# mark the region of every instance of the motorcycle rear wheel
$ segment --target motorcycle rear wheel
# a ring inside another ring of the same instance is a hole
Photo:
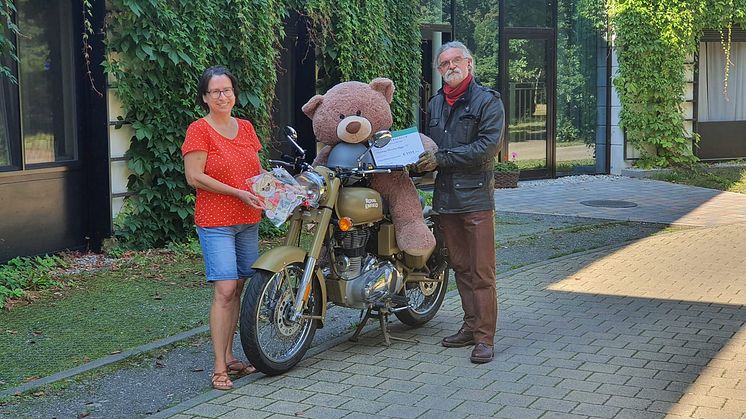
[[[303,358],[313,339],[317,325],[316,320],[302,318],[296,322],[292,322],[289,317],[292,312],[296,291],[303,275],[303,265],[298,263],[289,265],[277,273],[258,269],[245,290],[240,316],[240,335],[242,346],[247,358],[259,371],[271,376],[282,374],[290,370]],[[320,291],[314,283],[303,315],[320,315],[321,303]]]
[[[395,312],[396,317],[404,324],[414,327],[422,326],[433,318],[441,306],[448,288],[449,273],[450,269],[446,268],[441,275],[442,282],[430,282],[408,283],[405,287],[404,293],[409,299],[409,305],[407,309]]]

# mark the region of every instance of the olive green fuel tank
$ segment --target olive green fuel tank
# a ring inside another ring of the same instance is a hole
[[[356,225],[379,221],[383,218],[383,201],[381,195],[373,189],[361,187],[345,187],[340,190],[337,200],[336,211],[338,217],[349,217],[355,226]]]

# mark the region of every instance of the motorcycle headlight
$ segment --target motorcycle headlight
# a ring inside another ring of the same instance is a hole
[[[307,196],[306,201],[306,205],[313,207],[317,207],[320,201],[324,199],[326,192],[326,186],[324,178],[316,172],[310,171],[306,171],[294,177],[298,183],[306,192]]]

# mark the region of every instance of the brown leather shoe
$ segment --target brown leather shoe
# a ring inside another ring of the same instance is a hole
[[[488,345],[484,343],[477,343],[474,348],[471,354],[470,359],[472,363],[487,363],[493,360],[493,347]]]
[[[442,346],[447,347],[453,348],[460,347],[469,346],[474,344],[474,337],[472,332],[466,332],[462,327],[456,334],[445,337],[441,342]]]

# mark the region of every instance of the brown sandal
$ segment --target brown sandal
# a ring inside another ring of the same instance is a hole
[[[227,373],[232,376],[241,377],[256,372],[256,368],[252,365],[241,361],[237,359],[234,359],[226,364],[227,369]]]
[[[227,372],[216,372],[212,374],[211,384],[213,388],[219,390],[225,391],[233,389],[233,383],[230,379]]]

